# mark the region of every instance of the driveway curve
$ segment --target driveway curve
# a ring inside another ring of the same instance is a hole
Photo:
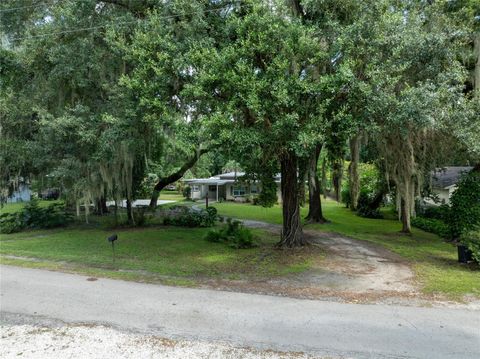
[[[364,294],[375,296],[397,296],[411,296],[417,293],[414,278],[414,274],[409,265],[399,256],[382,247],[374,245],[368,242],[354,239],[334,233],[309,230],[303,231],[313,245],[321,247],[326,253],[326,258],[306,272],[285,278],[281,278],[268,281],[268,285],[294,288],[298,290],[302,289],[311,293],[320,292],[343,296],[354,296]],[[268,231],[275,235],[279,235],[281,229],[280,225],[250,220],[241,220],[248,228],[260,228]]]

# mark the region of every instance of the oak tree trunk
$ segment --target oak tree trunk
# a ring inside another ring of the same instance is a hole
[[[281,157],[281,189],[282,199],[283,225],[280,242],[276,245],[279,247],[286,247],[291,248],[305,245],[307,242],[303,235],[300,216],[299,196],[298,185],[298,177],[297,173],[298,169],[298,159],[294,152],[288,152]]]
[[[350,139],[350,145],[351,161],[348,169],[349,171],[349,180],[350,202],[350,209],[355,210],[357,209],[360,190],[360,182],[359,178],[358,167],[360,151],[360,136],[357,135]]]
[[[305,184],[306,178],[306,173],[303,173],[300,179],[299,187],[300,185],[299,192],[299,205],[302,207],[304,207],[306,202],[306,188]]]
[[[101,216],[108,213],[109,212],[108,209],[106,201],[106,197],[102,196],[96,200],[95,211],[96,214]]]
[[[126,203],[127,215],[127,219],[129,224],[135,224],[133,215],[133,211],[132,202],[131,200],[127,198]]]
[[[476,96],[480,96],[480,32],[477,32],[474,36],[474,57],[476,58],[474,72],[474,88],[476,92]]]
[[[410,216],[410,212],[408,207],[404,199],[401,199],[401,214],[402,228],[401,232],[410,234],[411,232]]]
[[[318,176],[317,169],[318,161],[322,147],[322,144],[318,144],[311,156],[309,160],[308,175],[309,197],[309,211],[306,219],[311,222],[322,223],[326,223],[327,221],[324,217],[322,212],[321,197],[321,189],[320,182]]]
[[[325,157],[322,162],[321,173],[321,189],[324,199],[328,198],[327,197],[327,189],[326,191],[327,185],[327,178],[326,171],[327,161]]]
[[[306,201],[306,189],[305,182],[307,181],[309,161],[308,159],[303,159],[299,160],[299,171],[298,169],[299,176],[298,180],[299,180],[298,186],[299,198],[299,204],[302,208],[305,205]]]
[[[335,200],[340,203],[342,199],[341,197],[342,175],[343,167],[341,162],[336,160],[333,164],[332,169],[332,181],[334,189],[335,196]]]

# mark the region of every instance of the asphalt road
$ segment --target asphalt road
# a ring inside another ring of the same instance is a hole
[[[325,356],[361,358],[480,358],[480,311],[448,308],[434,308],[349,304],[207,290],[172,287],[103,279],[88,282],[87,277],[56,272],[5,266],[0,266],[0,308],[4,322],[14,314],[31,318],[60,320],[69,323],[92,323],[107,324],[121,329],[153,334],[171,338],[228,342],[236,345],[285,351],[302,351]]]

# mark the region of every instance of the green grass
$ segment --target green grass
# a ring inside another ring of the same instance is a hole
[[[20,211],[28,202],[21,202],[17,203],[8,203],[3,205],[3,207],[0,207],[0,214],[7,213],[11,213]],[[39,206],[42,207],[47,207],[52,204],[62,202],[58,200],[39,200]]]
[[[165,190],[160,193],[159,199],[164,200],[169,200],[176,201],[180,202],[185,200],[181,192],[175,191],[167,191]],[[3,207],[0,207],[0,214],[5,213],[10,213],[19,211],[24,207],[27,202],[20,202],[18,203],[8,203],[3,205]],[[54,203],[62,202],[59,200],[39,200],[40,207],[46,207]]]
[[[169,227],[157,227],[142,229],[127,229],[117,231],[119,239],[115,247],[116,260],[114,265],[112,259],[112,249],[106,239],[112,232],[95,229],[66,229],[31,231],[1,236],[0,245],[0,252],[2,263],[44,268],[69,270],[85,273],[94,273],[115,278],[170,281],[176,284],[193,283],[201,279],[262,279],[294,273],[308,269],[312,258],[320,254],[306,251],[301,255],[294,253],[287,255],[273,248],[276,239],[261,231],[254,231],[261,244],[256,248],[241,250],[235,250],[223,244],[207,242],[202,238],[208,229]],[[40,259],[34,261],[29,258]]]
[[[159,197],[160,200],[169,200],[180,201],[184,201],[185,199],[182,194],[183,193],[176,191],[174,191],[162,190]]]
[[[202,239],[207,229],[189,229],[174,227],[150,227],[139,229],[114,230],[119,234],[116,265],[112,266],[111,249],[105,238],[114,231],[105,229],[114,224],[112,217],[91,217],[91,223],[87,225],[78,222],[71,227],[64,229],[25,232],[8,235],[0,235],[0,252],[2,263],[54,269],[70,270],[87,274],[139,280],[152,280],[181,285],[191,285],[198,282],[198,278],[239,279],[262,279],[304,271],[311,267],[312,262],[322,257],[322,253],[278,251],[272,247],[279,239],[257,229],[256,234],[260,239],[260,247],[247,250],[234,250],[222,244],[209,243]],[[444,294],[455,300],[468,293],[480,297],[480,271],[477,266],[467,266],[458,263],[456,249],[453,245],[446,243],[437,236],[417,229],[413,230],[412,236],[406,236],[399,233],[401,226],[398,221],[391,219],[368,219],[360,217],[333,201],[323,201],[324,215],[332,222],[322,225],[306,225],[310,229],[340,233],[350,237],[371,242],[385,247],[401,256],[411,265],[424,292]],[[221,215],[263,221],[281,225],[281,207],[265,208],[248,204],[226,202],[213,204]],[[24,204],[7,204],[2,211],[17,211]],[[52,201],[42,201],[40,205],[49,205]],[[302,216],[306,215],[307,208],[302,208]],[[38,259],[33,262],[22,257]],[[392,218],[391,212],[386,211],[388,218]],[[167,194],[162,194],[160,198],[167,199]],[[168,193],[173,198],[180,194]],[[16,256],[22,258],[11,258],[4,255]]]
[[[390,219],[368,219],[360,217],[336,202],[328,200],[322,202],[325,217],[331,222],[323,225],[315,224],[306,226],[306,228],[343,234],[350,237],[375,243],[383,246],[399,255],[411,264],[425,293],[441,293],[456,299],[465,294],[473,294],[480,297],[480,269],[474,265],[467,266],[457,262],[457,252],[456,247],[444,241],[438,236],[414,228],[411,236],[407,236],[400,233],[401,225],[398,221]],[[221,215],[239,218],[254,219],[276,224],[281,224],[281,209],[278,205],[268,209],[247,204],[242,204],[223,202],[214,205]],[[302,216],[306,215],[307,209],[302,207]],[[391,213],[386,209],[387,217],[392,218]]]

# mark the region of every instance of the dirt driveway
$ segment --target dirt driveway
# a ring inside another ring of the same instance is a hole
[[[313,245],[322,248],[326,253],[326,257],[312,264],[312,268],[306,272],[285,277],[253,282],[235,281],[217,283],[215,284],[223,289],[228,289],[257,292],[298,297],[342,299],[349,301],[368,301],[394,297],[401,298],[408,298],[417,297],[419,293],[414,282],[414,273],[406,262],[399,256],[383,248],[364,241],[357,240],[333,233],[320,232],[312,230],[304,230],[305,235],[308,236]],[[276,236],[280,234],[281,226],[252,220],[243,220],[245,226],[252,228],[261,228]]]

